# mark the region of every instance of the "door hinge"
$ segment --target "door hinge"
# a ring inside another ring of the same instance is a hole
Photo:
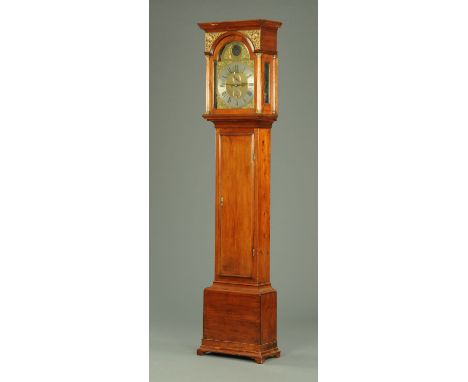
[[[223,196],[221,196],[220,199],[220,205],[223,206],[224,200]]]
[[[252,248],[252,255],[254,258],[255,254],[255,248]]]

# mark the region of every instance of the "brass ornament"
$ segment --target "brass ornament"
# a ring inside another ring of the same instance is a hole
[[[209,32],[205,33],[205,42],[204,40],[205,46],[205,52],[210,52],[213,42],[221,35],[226,32]]]
[[[260,49],[260,44],[261,30],[242,30],[236,31],[247,37],[251,41],[253,45],[255,50]],[[227,32],[205,32],[205,42],[204,40],[205,47],[205,51],[206,53],[210,52],[212,47],[213,43],[218,37]]]
[[[261,30],[241,30],[239,32],[245,35],[252,43],[255,49],[256,50],[260,49],[260,44]]]
[[[249,60],[250,58],[250,54],[247,48],[244,43],[240,43],[240,42],[235,41],[225,45],[222,51],[221,58],[220,56],[220,61],[230,61]],[[233,53],[233,48],[237,46],[240,50],[240,51],[236,57]]]

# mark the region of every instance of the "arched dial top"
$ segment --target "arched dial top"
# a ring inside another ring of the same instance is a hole
[[[233,41],[225,45],[219,54],[218,61],[215,61],[215,95],[216,93],[215,106],[218,109],[224,109],[253,108],[254,94],[254,60],[251,60],[249,51],[245,45],[239,41]]]

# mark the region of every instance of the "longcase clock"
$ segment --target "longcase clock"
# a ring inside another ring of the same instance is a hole
[[[204,290],[203,323],[203,338],[196,354],[221,353],[251,357],[261,364],[267,357],[279,357],[276,328],[277,292],[270,284],[270,135],[272,124],[277,118],[277,31],[282,23],[268,19],[204,23],[198,24],[205,32],[206,82],[206,109],[203,117],[214,124],[216,132],[216,185],[215,208],[215,271],[213,284]]]

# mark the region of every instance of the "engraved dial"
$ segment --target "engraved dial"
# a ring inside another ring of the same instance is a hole
[[[242,108],[250,105],[254,95],[254,82],[253,61],[247,60],[249,61],[236,61],[228,63],[219,70],[217,81],[217,94],[228,108]]]

